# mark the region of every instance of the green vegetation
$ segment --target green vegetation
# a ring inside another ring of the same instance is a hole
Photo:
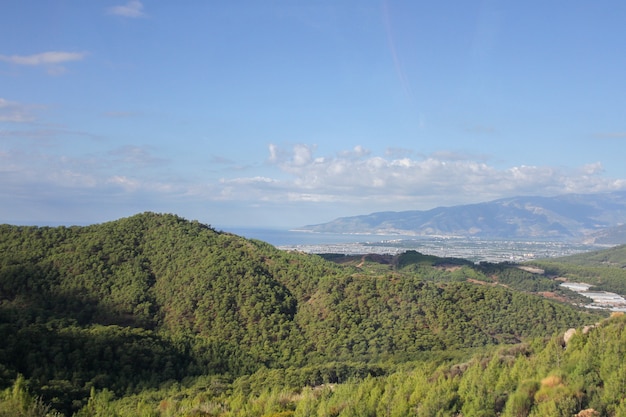
[[[626,295],[626,245],[622,245],[613,248],[560,258],[537,261],[533,261],[532,264],[545,270],[546,275],[562,277],[575,282],[583,282],[594,285],[598,289],[614,292],[622,295]]]
[[[620,245],[607,249],[578,254],[560,258],[556,261],[572,264],[588,266],[596,266],[617,267],[622,268],[626,267],[626,245]]]
[[[517,361],[542,361],[544,337],[599,320],[599,316],[541,297],[535,293],[560,291],[554,281],[507,264],[473,264],[465,260],[427,256],[411,251],[397,257],[365,256],[353,259],[334,255],[324,257],[280,251],[263,242],[244,239],[176,216],[146,213],[108,223],[84,227],[34,227],[0,226],[0,388],[6,389],[0,402],[0,413],[19,403],[24,415],[44,415],[51,410],[82,416],[285,415],[404,415],[433,409],[442,415],[474,415],[468,407],[503,412],[510,398],[534,410],[543,402],[531,396],[549,389],[541,386],[542,369],[531,362],[529,372],[513,369]],[[464,378],[486,378],[486,360],[493,365],[494,376],[510,379],[500,391],[488,386],[477,392]],[[605,397],[607,382],[602,379],[603,386],[576,403],[578,407]],[[601,410],[616,411],[621,405],[612,403]],[[554,347],[559,359],[567,353]]]
[[[502,347],[474,356],[466,361],[444,360],[412,363],[398,366],[383,375],[376,375],[364,369],[338,384],[320,380],[313,384],[301,378],[314,375],[312,368],[260,369],[251,375],[241,377],[230,383],[219,377],[200,377],[117,399],[111,391],[91,391],[87,404],[76,416],[260,416],[478,416],[529,416],[533,417],[580,416],[626,416],[626,367],[623,362],[623,353],[626,348],[626,316],[620,315],[604,321],[590,330],[579,329],[566,344],[562,336],[539,338],[519,345]],[[0,415],[46,415],[37,411],[50,409],[23,389],[23,378],[18,378],[14,385],[3,393],[0,409],[26,410],[30,413]],[[331,364],[325,370],[339,370],[343,365]]]

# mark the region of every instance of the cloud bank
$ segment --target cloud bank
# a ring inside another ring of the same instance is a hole
[[[468,154],[465,158],[458,152],[441,152],[417,158],[389,156],[398,153],[390,152],[385,156],[377,156],[360,146],[333,156],[315,156],[315,147],[299,143],[286,150],[273,144],[269,148],[269,162],[287,176],[281,179],[259,181],[249,177],[254,187],[235,188],[232,184],[246,184],[244,177],[222,181],[225,187],[229,187],[229,196],[233,197],[253,194],[306,202],[310,201],[363,204],[366,211],[371,207],[390,210],[414,208],[429,208],[437,205],[469,203],[516,195],[554,195],[568,193],[590,193],[616,191],[626,188],[626,180],[602,177],[602,165],[597,162],[580,167],[568,169],[543,166],[517,166],[499,168]]]
[[[274,216],[282,217],[275,210],[285,210],[284,216],[300,213],[302,225],[309,218],[324,212],[326,216],[353,215],[378,211],[424,210],[435,207],[479,202],[519,195],[548,195],[607,192],[626,189],[626,180],[605,177],[602,164],[595,162],[576,168],[559,168],[547,166],[525,166],[499,167],[491,164],[484,156],[464,155],[458,152],[439,152],[429,155],[411,155],[394,150],[379,156],[360,146],[330,155],[319,155],[316,146],[301,143],[286,148],[271,143],[265,164],[230,170],[224,158],[209,174],[192,176],[175,171],[169,160],[158,155],[158,150],[145,146],[122,146],[111,150],[80,156],[47,153],[43,150],[20,151],[16,149],[0,149],[0,194],[6,200],[11,199],[15,208],[0,208],[0,218],[15,218],[21,204],[31,204],[35,198],[39,207],[46,207],[50,199],[61,200],[66,207],[80,207],[91,201],[106,213],[106,206],[129,210],[130,201],[135,211],[153,210],[152,204],[157,204],[160,211],[179,212],[180,208],[211,206],[224,211],[224,215],[235,207],[244,213],[243,206],[255,211],[260,207],[271,208]],[[207,159],[207,164],[216,164],[214,156]]]

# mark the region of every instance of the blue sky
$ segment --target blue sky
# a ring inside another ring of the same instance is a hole
[[[389,210],[422,209],[491,200],[507,196],[605,192],[626,189],[626,3],[622,1],[517,2],[483,1],[232,1],[22,0],[0,5],[0,223],[29,224],[83,224],[107,221],[145,211],[170,212],[216,226],[292,227],[329,221],[337,217]]]

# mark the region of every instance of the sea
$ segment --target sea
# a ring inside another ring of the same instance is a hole
[[[382,254],[397,254],[411,249],[429,255],[467,259],[476,262],[518,262],[564,256],[606,248],[573,241],[525,240],[485,239],[461,237],[433,236],[422,237],[399,235],[353,234],[316,233],[292,230],[253,228],[234,228],[218,229],[251,239],[256,239],[269,243],[282,250],[289,250],[315,254],[326,253],[333,253],[350,255],[371,253]]]
[[[232,233],[251,239],[255,239],[264,241],[278,247],[289,247],[301,245],[325,245],[344,244],[364,242],[377,242],[389,239],[397,239],[399,235],[352,234],[319,233],[294,230],[254,228],[224,228],[220,230]]]

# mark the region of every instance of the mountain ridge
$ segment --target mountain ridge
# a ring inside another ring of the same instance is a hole
[[[581,239],[595,232],[626,223],[626,192],[620,192],[589,194],[566,194],[553,197],[531,196],[522,196],[499,199],[486,202],[446,207],[439,207],[428,210],[386,211],[362,215],[343,217],[325,223],[303,226],[297,230],[322,233],[350,233],[391,234],[425,236],[447,236],[493,238],[573,239]]]

